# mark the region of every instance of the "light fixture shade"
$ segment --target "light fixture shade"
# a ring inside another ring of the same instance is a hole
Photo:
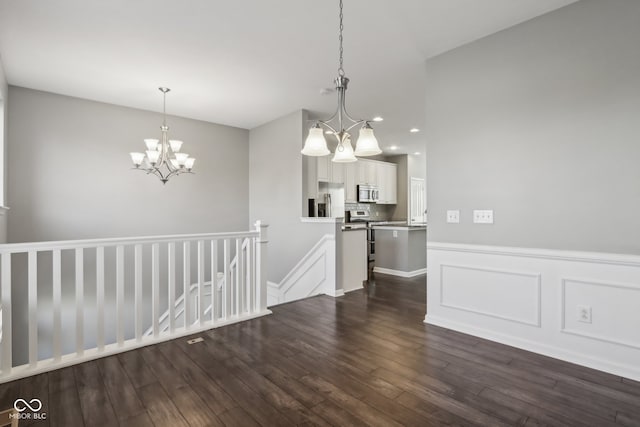
[[[185,162],[188,158],[188,154],[184,153],[175,153],[175,156],[176,160],[180,166],[186,165],[185,164]]]
[[[158,145],[159,141],[158,139],[144,139],[144,141],[146,145],[148,150],[157,150]]]
[[[342,151],[340,145],[337,146],[334,156],[332,161],[338,163],[345,163],[356,162],[357,160],[354,154],[349,135],[347,133],[343,139],[342,147]]]
[[[371,127],[366,126],[361,128],[359,132],[359,137],[356,144],[355,155],[358,156],[371,156],[376,155],[382,153],[377,140]]]
[[[196,159],[191,157],[187,159],[186,159],[185,163],[185,167],[190,170],[193,168],[194,163]]]
[[[136,152],[131,152],[130,154],[132,161],[136,166],[140,166],[144,160],[145,155],[144,153]]]
[[[160,156],[160,152],[159,151],[151,150],[147,150],[146,152],[149,162],[153,164],[157,163]]]
[[[171,149],[174,153],[176,153],[180,151],[182,144],[183,146],[183,141],[177,140],[169,140],[169,142]]]
[[[303,155],[312,156],[324,156],[330,154],[325,137],[323,131],[319,126],[315,126],[309,130],[309,134],[305,142],[304,148],[300,151]]]

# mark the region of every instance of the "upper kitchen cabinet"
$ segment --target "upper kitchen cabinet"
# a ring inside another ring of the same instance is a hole
[[[359,162],[352,163],[344,163],[344,175],[345,197],[345,203],[357,203],[357,182],[358,166]]]
[[[392,163],[382,162],[375,162],[377,171],[377,183],[379,191],[379,195],[378,204],[397,204],[397,165]]]
[[[317,181],[322,182],[327,182],[331,183],[344,184],[344,164],[332,162],[331,159],[332,156],[327,156],[317,157]]]
[[[357,171],[356,184],[376,185],[378,184],[377,173],[377,162],[371,160],[359,159],[357,163]]]

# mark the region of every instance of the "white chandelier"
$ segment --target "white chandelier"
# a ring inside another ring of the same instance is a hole
[[[147,173],[156,175],[164,185],[171,177],[185,173],[193,173],[192,170],[195,160],[187,154],[180,152],[183,142],[179,140],[169,140],[167,133],[169,129],[166,123],[166,95],[171,89],[160,86],[159,90],[163,93],[163,123],[161,127],[161,140],[155,139],[144,139],[147,148],[146,153],[136,152],[131,152],[130,155],[136,169]]]
[[[354,156],[370,156],[382,153],[368,120],[355,120],[347,113],[345,105],[345,94],[349,80],[345,75],[343,67],[343,1],[340,0],[339,5],[340,12],[339,17],[339,61],[338,76],[334,81],[338,98],[338,107],[335,113],[328,120],[318,120],[310,130],[301,153],[308,156],[324,156],[330,154],[322,126],[329,130],[336,138],[338,143],[332,162],[354,162],[358,159]],[[356,145],[355,152],[352,146],[349,131],[359,125],[362,125]],[[337,127],[335,128],[329,124],[337,118]],[[348,119],[346,130],[343,124],[344,119]]]

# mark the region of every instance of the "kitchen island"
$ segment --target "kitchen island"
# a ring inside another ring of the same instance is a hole
[[[375,263],[374,272],[393,275],[403,277],[414,277],[426,273],[426,225],[415,225],[399,224],[398,223],[386,225],[374,225],[373,228],[375,232]]]

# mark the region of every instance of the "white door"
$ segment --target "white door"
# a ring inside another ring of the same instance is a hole
[[[409,205],[410,203],[410,224],[422,223],[426,223],[426,187],[424,179],[411,177],[411,187]]]

